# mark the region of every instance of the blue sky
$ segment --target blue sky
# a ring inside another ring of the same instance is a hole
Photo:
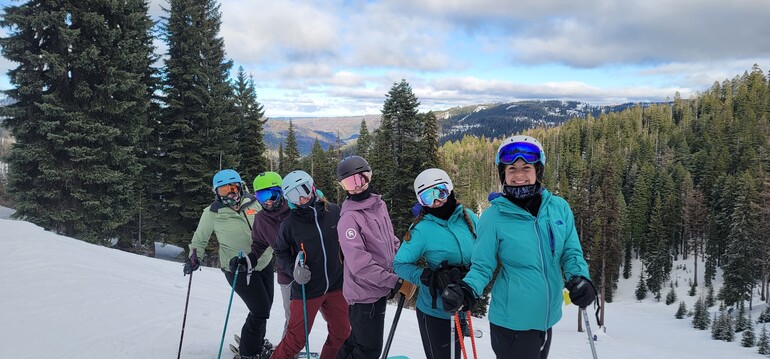
[[[633,101],[662,101],[679,91],[686,98],[708,88],[714,83],[749,71],[755,62],[766,72],[770,65],[770,20],[770,1],[677,0],[623,0],[546,1],[542,0],[396,0],[385,1],[331,0],[221,0],[222,30],[228,58],[254,76],[258,98],[269,117],[336,116],[378,114],[389,88],[405,78],[421,102],[420,110],[440,110],[455,106],[532,99],[567,99],[599,104],[612,104]],[[159,19],[167,0],[151,0],[151,17]],[[4,73],[14,64],[0,58],[0,73]],[[0,88],[9,88],[7,77],[1,76]],[[156,42],[159,55],[166,51],[162,41]],[[2,6],[19,3],[0,0]]]

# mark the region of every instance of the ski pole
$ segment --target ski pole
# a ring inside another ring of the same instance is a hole
[[[307,319],[307,302],[306,297],[305,284],[301,284],[302,292],[303,310],[304,324],[304,328],[306,344],[306,356],[308,359],[310,358],[309,343],[308,320]],[[304,242],[301,245],[301,250],[299,254],[299,265],[304,266],[305,255],[304,246]]]
[[[466,311],[466,317],[468,324],[469,328],[472,347],[473,355],[474,359],[478,359],[475,338],[475,332],[473,328],[471,317],[471,311]]]
[[[584,321],[586,326],[586,330],[588,337],[590,345],[592,351],[593,359],[598,359],[596,350],[593,337],[590,326],[589,319],[586,308],[580,308],[580,309],[583,313]]]
[[[190,295],[191,284],[192,278],[192,272],[190,272],[190,277],[188,282],[188,286],[185,304],[185,308],[184,310],[182,327],[180,340],[179,347],[178,355],[177,359],[181,358],[181,353],[184,334],[185,327],[186,323],[186,318],[187,314]]]
[[[240,266],[236,266],[236,270],[234,276],[228,306],[223,331],[219,349],[218,354],[218,359],[221,358],[221,354],[225,337],[227,325],[228,323],[234,291],[236,284],[239,272]],[[243,256],[243,251],[240,251],[238,256],[239,258]]]
[[[456,332],[454,317],[454,313],[450,319],[450,329],[451,327],[450,334],[450,358],[452,359],[456,359],[455,352],[455,330]]]
[[[464,359],[468,359],[467,352],[464,343],[464,336],[461,324],[460,323],[459,314],[456,312],[453,316],[456,324],[455,327],[459,327],[461,329],[457,331],[457,334],[463,356]]]
[[[386,359],[393,340],[395,331],[406,299],[405,295],[401,294],[398,305],[393,322],[388,337],[384,350],[382,354],[381,359]]]

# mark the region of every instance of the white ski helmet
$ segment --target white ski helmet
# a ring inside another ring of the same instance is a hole
[[[423,171],[414,179],[414,190],[418,200],[420,202],[419,194],[424,190],[441,183],[445,183],[449,191],[453,191],[453,183],[448,174],[443,170],[436,168],[431,168]]]
[[[300,170],[296,170],[287,174],[283,179],[281,185],[284,197],[292,203],[298,203],[300,197],[305,197],[314,192],[315,191],[313,178],[306,172]]]
[[[501,163],[501,151],[507,146],[513,143],[526,143],[531,144],[535,146],[539,152],[539,162],[545,165],[546,161],[546,156],[543,147],[539,141],[532,137],[524,135],[518,135],[507,138],[503,141],[498,148],[495,160],[495,164],[498,165]]]

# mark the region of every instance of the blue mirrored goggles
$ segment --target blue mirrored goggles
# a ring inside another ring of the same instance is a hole
[[[534,144],[526,142],[515,142],[504,146],[498,153],[496,159],[496,164],[511,164],[520,158],[526,162],[532,164],[538,162],[543,162],[542,153],[538,147]]]
[[[311,195],[314,189],[306,183],[302,183],[302,184],[298,186],[287,191],[284,195],[285,198],[292,203],[299,204],[302,197],[307,197]]]
[[[424,206],[430,206],[437,200],[444,200],[448,198],[450,194],[450,191],[445,183],[442,183],[426,189],[419,193],[418,197],[420,202]]]
[[[258,200],[261,204],[265,204],[268,201],[275,201],[279,199],[282,195],[282,191],[280,187],[269,187],[271,188],[262,189],[256,192],[256,196]]]

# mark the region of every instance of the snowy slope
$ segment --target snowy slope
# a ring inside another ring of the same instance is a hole
[[[183,276],[181,263],[144,257],[86,243],[47,232],[32,224],[20,221],[0,220],[0,242],[3,246],[0,268],[0,358],[111,358],[175,358],[177,354],[188,278]],[[755,348],[741,348],[737,342],[728,343],[711,340],[709,331],[698,331],[691,328],[689,319],[677,320],[673,316],[677,306],[647,300],[639,303],[633,298],[634,278],[620,282],[618,300],[607,307],[607,333],[599,333],[597,348],[599,358],[759,358]],[[218,269],[206,268],[194,273],[182,358],[199,359],[216,359],[230,291],[224,276]],[[574,306],[565,307],[564,319],[555,327],[551,358],[590,358],[591,354],[585,333],[576,332],[577,311]],[[414,310],[404,310],[391,354],[404,354],[412,358],[423,358]],[[276,344],[279,340],[283,324],[280,295],[277,290],[267,337]],[[229,343],[233,333],[238,333],[247,310],[236,296],[226,337]],[[489,341],[488,321],[476,318],[474,326],[484,331],[484,337],[477,340],[479,358],[494,358]],[[325,324],[319,315],[310,337],[311,349],[319,351],[326,334]],[[694,298],[686,296],[686,278],[680,284],[680,298],[692,303]],[[388,307],[386,333],[389,328],[396,307]],[[224,352],[222,358],[231,358],[230,353]],[[755,314],[763,307],[756,306]]]

